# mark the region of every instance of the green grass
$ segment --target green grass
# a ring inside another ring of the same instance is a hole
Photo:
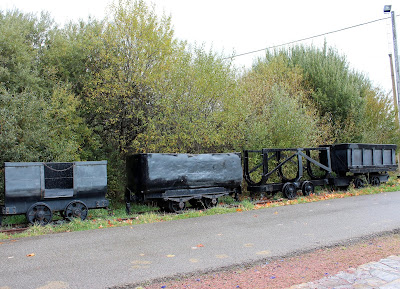
[[[111,227],[132,226],[142,224],[201,217],[209,215],[214,215],[239,212],[280,206],[314,202],[329,199],[351,197],[351,196],[375,194],[393,191],[400,191],[400,180],[395,178],[390,178],[388,182],[378,187],[373,187],[369,186],[358,190],[351,188],[345,191],[340,191],[320,189],[313,195],[306,197],[302,196],[294,200],[285,200],[268,203],[264,205],[256,205],[250,201],[248,195],[244,195],[242,201],[238,202],[230,197],[224,197],[219,200],[220,205],[206,210],[197,210],[189,208],[181,213],[175,214],[171,214],[160,211],[158,207],[152,206],[132,204],[130,216],[126,213],[124,204],[112,204],[113,210],[102,209],[90,210],[87,219],[83,221],[76,219],[70,222],[62,221],[60,214],[54,214],[54,219],[61,220],[56,224],[50,224],[45,226],[31,225],[26,231],[12,235],[7,235],[0,232],[0,240],[11,239],[57,233],[109,228]],[[10,216],[3,219],[4,228],[10,227],[10,224],[24,224],[27,222],[25,216]],[[278,200],[283,196],[276,194],[271,200]]]

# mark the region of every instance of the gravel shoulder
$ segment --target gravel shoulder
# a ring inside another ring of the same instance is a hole
[[[369,262],[378,261],[391,255],[400,255],[400,233],[396,232],[377,237],[372,237],[355,242],[345,243],[329,248],[320,249],[310,252],[294,256],[290,256],[273,260],[265,260],[264,264],[247,265],[221,271],[202,274],[201,273],[188,276],[183,276],[134,287],[132,288],[144,288],[148,289],[165,288],[257,288],[287,288],[294,285],[321,279],[321,278],[334,275],[341,271],[351,270],[361,265]]]

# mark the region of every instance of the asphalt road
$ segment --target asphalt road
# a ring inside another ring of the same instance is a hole
[[[31,288],[106,288],[141,282],[157,278],[199,271],[207,271],[222,267],[255,262],[331,245],[389,231],[400,229],[400,192],[331,200],[319,202],[229,214],[166,222],[70,233],[65,233],[7,241],[0,244],[0,289]],[[34,256],[28,257],[32,252]]]

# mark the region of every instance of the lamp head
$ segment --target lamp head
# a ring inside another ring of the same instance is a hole
[[[384,13],[390,13],[391,11],[391,6],[393,5],[385,5],[384,8]]]

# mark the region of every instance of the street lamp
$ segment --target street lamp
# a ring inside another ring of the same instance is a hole
[[[397,90],[396,88],[397,94],[397,98],[399,122],[400,122],[400,90],[399,92],[400,86],[400,79],[399,62],[398,57],[397,38],[396,29],[395,18],[395,14],[393,10],[392,12],[391,5],[385,5],[384,8],[384,13],[391,13],[392,26],[393,42],[394,49],[395,67]]]

